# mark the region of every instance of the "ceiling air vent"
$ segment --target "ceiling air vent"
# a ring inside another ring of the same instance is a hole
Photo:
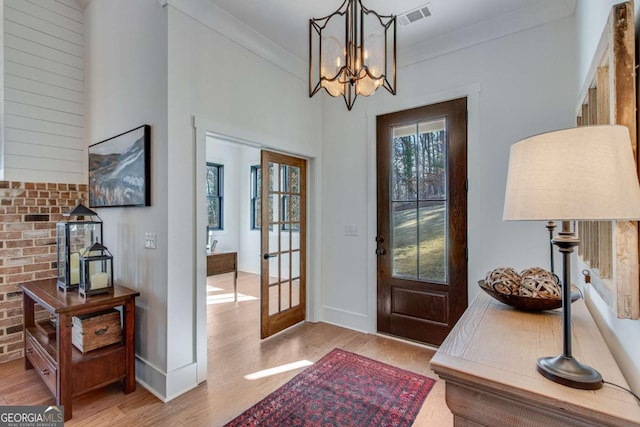
[[[398,20],[401,25],[405,26],[420,20],[427,17],[431,15],[432,6],[430,2],[415,9],[398,15]]]

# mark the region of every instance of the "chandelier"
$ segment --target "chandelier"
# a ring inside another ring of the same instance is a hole
[[[396,17],[392,15],[380,15],[375,11],[367,9],[360,0],[345,0],[335,12],[323,18],[313,18],[309,20],[309,96],[311,97],[323,88],[333,97],[343,96],[348,109],[351,110],[358,95],[369,96],[382,86],[392,94],[396,95]]]

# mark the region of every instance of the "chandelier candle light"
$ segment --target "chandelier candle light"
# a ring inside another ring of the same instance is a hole
[[[508,220],[562,220],[562,230],[553,241],[563,256],[562,302],[563,352],[558,356],[538,358],[537,369],[540,374],[553,381],[573,388],[594,390],[602,387],[602,378],[598,371],[576,360],[572,355],[570,286],[571,282],[570,256],[580,241],[571,230],[570,221],[577,220],[596,221],[619,220],[636,220],[640,218],[640,189],[628,130],[625,126],[606,125],[602,126],[588,126],[545,133],[522,140],[511,147],[503,219]]]
[[[396,15],[380,15],[376,12],[365,7],[360,0],[345,0],[335,12],[322,18],[313,18],[309,20],[309,96],[311,97],[323,88],[333,97],[343,96],[348,109],[351,110],[358,95],[369,96],[382,86],[392,94],[396,95]]]

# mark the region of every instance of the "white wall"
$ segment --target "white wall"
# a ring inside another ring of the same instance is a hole
[[[4,61],[3,86],[4,131],[0,147],[5,166],[0,170],[0,178],[7,180],[76,183],[86,183],[86,153],[84,141],[85,111],[84,102],[84,17],[80,6],[73,0],[30,2],[22,0],[4,0],[3,15]]]
[[[575,280],[582,285],[585,290],[585,299],[589,309],[631,388],[636,394],[640,393],[640,320],[618,319],[614,313],[591,286],[584,285],[584,277],[580,274],[574,274]],[[576,83],[578,88],[582,87],[598,43],[612,6],[621,1],[578,1],[576,10],[577,34],[580,57]],[[636,35],[636,43],[639,43],[640,13],[640,2],[636,1],[634,6]],[[574,99],[574,104],[578,105],[578,99]]]
[[[223,230],[214,230],[213,235],[217,242],[216,250],[220,252],[229,251],[239,251],[240,245],[240,235],[241,225],[239,216],[241,211],[241,200],[246,191],[241,184],[241,177],[243,177],[244,171],[241,162],[241,147],[235,144],[208,137],[206,149],[206,161],[223,165],[223,181],[224,185],[223,192]]]
[[[478,292],[477,280],[482,279],[487,271],[499,266],[512,266],[520,269],[535,265],[548,266],[548,240],[544,223],[502,222],[502,215],[509,150],[510,145],[532,134],[572,126],[574,122],[573,114],[577,90],[575,84],[575,31],[573,18],[561,20],[402,68],[398,70],[398,95],[394,97],[381,91],[368,98],[358,98],[352,112],[347,113],[340,99],[327,99],[324,103],[323,174],[323,211],[322,230],[325,237],[322,256],[323,298],[323,320],[374,332],[376,287],[374,246],[376,201],[375,194],[375,128],[367,119],[374,120],[377,113],[395,111],[469,94],[468,174],[469,184],[468,206],[469,300]],[[345,236],[345,224],[356,224],[360,231],[359,237]]]
[[[166,12],[156,0],[95,0],[85,10],[86,36],[86,68],[87,142],[91,144],[144,124],[151,124],[151,206],[139,208],[105,208],[97,210],[104,221],[105,242],[113,254],[116,283],[138,289],[140,294],[136,301],[136,377],[162,399],[166,396],[168,371],[168,353],[170,346],[167,324],[172,321],[167,315],[167,261],[169,241],[167,234],[167,169],[168,165],[167,136],[167,25]],[[144,232],[152,232],[157,234],[157,250],[144,249]],[[175,262],[184,262],[188,255],[177,254]],[[182,334],[189,336],[189,328]]]
[[[205,155],[205,130],[313,159],[310,169],[314,180],[314,163],[319,155],[321,137],[320,102],[307,97],[307,82],[296,77],[281,68],[281,64],[267,61],[219,32],[217,25],[234,26],[236,22],[210,2],[202,0],[185,1],[169,0],[166,6],[168,21],[168,155],[171,160],[167,168],[168,219],[167,238],[171,243],[168,249],[168,339],[167,346],[170,350],[167,359],[168,371],[177,373],[167,393],[169,397],[179,394],[206,377],[206,365],[201,363],[206,354],[206,300],[203,293],[206,274],[202,262],[205,258],[205,246],[198,243],[202,212],[197,212],[195,206],[204,203],[204,194],[199,194],[198,185],[203,178],[204,162],[198,155]],[[312,268],[307,285],[312,289],[320,285]],[[245,38],[252,33],[252,29],[238,25],[235,32]],[[319,210],[319,204],[313,200],[310,204],[311,219]],[[315,230],[309,237],[312,254],[317,243],[312,241]],[[195,361],[198,365],[196,372],[190,370]]]
[[[310,159],[310,188],[319,187],[317,169],[321,138],[320,101],[306,98],[306,82],[283,70],[280,64],[262,59],[218,32],[209,21],[219,19],[221,11],[205,0],[159,2],[155,0],[122,0],[92,1],[85,11],[87,29],[86,42],[88,142],[99,141],[144,123],[152,125],[152,206],[147,208],[99,210],[105,222],[105,242],[114,252],[117,282],[139,289],[141,294],[137,301],[136,367],[138,380],[163,400],[168,400],[194,387],[206,377],[206,300],[203,296],[205,272],[204,228],[198,226],[204,215],[196,211],[196,205],[202,206],[204,193],[200,194],[206,157],[204,128],[194,128],[194,123],[206,124],[207,130],[253,142],[260,146],[300,155]],[[311,227],[309,241],[318,234],[319,203],[313,195],[308,207]],[[157,250],[145,250],[142,245],[145,231],[157,234]],[[313,290],[319,286],[319,269],[310,266],[308,285]],[[319,242],[308,244],[317,258]],[[238,34],[247,35],[252,30],[239,26]],[[173,2],[187,8],[191,15],[174,6]],[[232,20],[225,18],[221,22],[227,26]]]
[[[260,165],[260,151],[255,148],[247,146],[242,146],[240,164],[243,169],[240,175],[241,190],[240,209],[239,213],[240,223],[240,251],[238,255],[238,267],[240,271],[256,274],[260,274],[261,250],[260,230],[251,229],[251,203],[250,199],[251,189],[251,181],[250,174],[251,166]]]

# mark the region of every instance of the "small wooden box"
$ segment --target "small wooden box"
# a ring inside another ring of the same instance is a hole
[[[120,312],[114,309],[110,309],[104,311],[76,316],[72,317],[72,342],[74,346],[84,353],[99,348],[116,343],[121,342],[122,336],[122,332],[120,318]]]
[[[55,318],[46,318],[48,319],[41,320],[36,322],[36,328],[42,332],[46,336],[48,340],[56,340],[56,331]]]

